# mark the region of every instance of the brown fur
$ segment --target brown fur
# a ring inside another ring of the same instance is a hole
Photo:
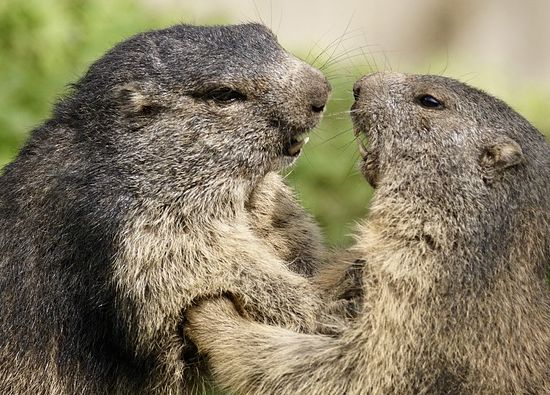
[[[196,375],[203,365],[184,335],[183,313],[199,299],[229,294],[246,314],[259,321],[297,330],[314,330],[324,305],[311,282],[294,271],[311,274],[315,262],[323,260],[318,231],[275,172],[294,162],[297,152],[290,149],[301,135],[317,125],[331,88],[321,73],[283,50],[267,27],[256,24],[239,25],[202,27],[183,25],[139,34],[121,43],[98,60],[55,107],[52,117],[32,132],[31,137],[14,162],[5,168],[0,181],[0,393],[104,394],[187,393],[202,389]]]
[[[341,337],[298,333],[242,319],[227,300],[208,301],[189,313],[189,334],[208,357],[218,383],[241,394],[550,394],[550,290],[546,277],[550,253],[550,147],[530,124],[502,102],[478,90],[444,77],[406,75],[389,73],[366,76],[355,85],[356,102],[351,110],[357,134],[367,136],[368,146],[362,145],[362,172],[376,188],[369,216],[358,229],[355,250],[367,262],[363,269],[363,308],[358,318],[349,322]]]
[[[325,253],[321,235],[317,226],[311,217],[303,208],[295,198],[292,191],[284,182],[278,173],[269,173],[256,188],[246,206],[249,212],[255,234],[271,249],[273,254],[289,264],[290,269],[307,276],[311,276],[322,264]]]

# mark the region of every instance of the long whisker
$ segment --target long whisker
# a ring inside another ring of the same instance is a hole
[[[260,22],[264,25],[266,25],[266,24],[261,15],[261,13],[258,7],[256,0],[253,0],[253,5],[255,9],[256,16]]]
[[[324,140],[318,144],[311,148],[316,148],[325,144],[343,135],[343,134],[351,132],[354,129],[351,127],[339,132],[332,136]]]
[[[323,55],[328,53],[328,52],[332,47],[333,51],[329,57],[329,60],[334,54],[337,49],[341,44],[343,42],[344,38],[348,39],[349,37],[347,38],[345,37],[358,30],[357,29],[350,32],[349,28],[351,24],[354,15],[352,14],[345,29],[343,34],[339,37],[334,40],[322,51],[317,56],[313,61],[313,62],[310,64],[315,65],[316,61]]]

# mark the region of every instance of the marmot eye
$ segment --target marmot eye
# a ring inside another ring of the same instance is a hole
[[[434,109],[440,109],[444,108],[444,107],[443,103],[431,95],[425,94],[426,95],[421,95],[417,97],[417,101],[422,107]]]
[[[224,87],[222,88],[217,88],[209,91],[204,94],[203,98],[206,100],[213,100],[220,103],[229,103],[237,101],[242,101],[246,100],[246,96],[240,92],[231,88]]]

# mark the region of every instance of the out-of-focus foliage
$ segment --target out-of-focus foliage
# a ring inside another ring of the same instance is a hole
[[[119,1],[99,0],[90,1],[78,0],[60,0],[52,1],[30,0],[23,1],[10,0],[0,2],[0,103],[0,164],[4,163],[12,157],[26,138],[28,130],[47,117],[56,98],[64,93],[67,84],[76,80],[83,72],[88,64],[116,42],[138,31],[164,24],[162,18],[141,8],[133,8],[131,2],[126,0]]]
[[[91,63],[117,42],[137,32],[160,27],[191,19],[182,13],[152,9],[130,0],[58,0],[54,1],[34,0],[4,0],[0,5],[0,168],[14,157],[32,128],[48,117],[55,99],[65,93],[67,84],[76,81]],[[338,63],[328,60],[330,76],[341,76],[340,80],[333,80],[333,94],[324,119],[319,128],[312,134],[310,143],[306,146],[297,166],[292,169],[288,177],[305,205],[319,220],[330,244],[342,244],[350,241],[346,236],[354,222],[366,214],[371,189],[357,172],[356,163],[358,156],[347,111],[352,102],[351,89],[354,80],[369,69],[351,70],[338,69]],[[543,130],[550,131],[550,119],[547,115],[549,100],[539,100],[544,94],[550,100],[548,91],[534,90],[510,93],[514,106]],[[231,22],[222,18],[208,22],[215,23]],[[315,66],[321,66],[327,59],[315,61]]]

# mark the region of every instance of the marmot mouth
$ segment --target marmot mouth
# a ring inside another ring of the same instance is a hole
[[[369,148],[368,150],[369,143],[366,134],[356,129],[354,131],[355,137],[361,157],[364,161],[369,155]]]
[[[285,156],[298,157],[301,152],[302,147],[309,141],[309,137],[307,131],[306,133],[302,133],[295,136],[290,139],[284,148],[284,152]]]
[[[362,160],[360,168],[362,173],[366,179],[373,188],[376,188],[378,184],[379,172],[379,165],[378,154],[369,142],[369,140],[365,132],[358,129],[354,129],[355,137]]]

